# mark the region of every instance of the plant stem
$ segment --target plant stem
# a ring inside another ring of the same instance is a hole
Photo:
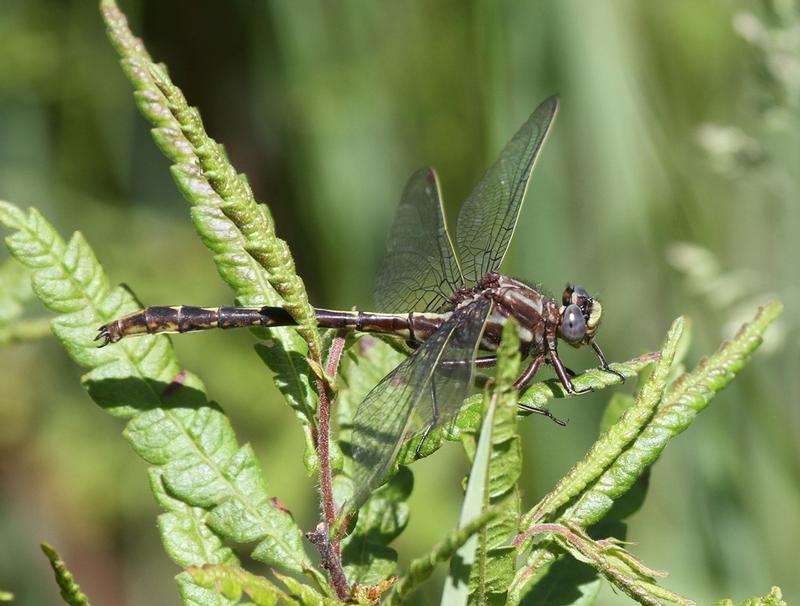
[[[347,601],[350,596],[350,590],[341,564],[341,560],[338,551],[338,542],[335,548],[329,537],[325,524],[321,523],[314,532],[307,533],[307,537],[312,544],[314,544],[320,554],[320,565],[330,573],[329,583],[340,600]]]
[[[321,379],[316,379],[316,386],[319,396],[319,423],[317,441],[317,445],[319,460],[319,474],[321,505],[325,528],[331,528],[335,517],[335,505],[333,500],[332,481],[332,473],[330,457],[330,434],[331,404],[326,383]]]
[[[48,337],[52,335],[50,324],[51,318],[41,318],[35,319],[18,321],[0,329],[0,345],[4,345],[35,340]]]
[[[326,367],[326,372],[329,378],[335,381],[336,374],[337,374],[340,361],[343,353],[345,342],[346,333],[344,331],[340,331],[333,340],[333,341],[329,350],[328,359]]]
[[[335,380],[345,343],[345,334],[341,332],[336,335],[331,345],[325,370],[326,376],[325,380],[317,379],[317,388],[320,400],[319,414],[318,452],[320,464],[320,482],[321,502],[326,530],[330,531],[334,524],[336,514],[332,483],[332,472],[330,456],[331,424],[331,416],[332,402],[335,395]],[[338,555],[338,541],[334,537],[333,542],[335,549]]]
[[[648,606],[659,606],[664,603],[662,599],[683,606],[693,606],[694,602],[667,589],[657,586],[653,580],[657,577],[665,577],[666,573],[646,567],[618,544],[610,540],[593,541],[581,528],[573,528],[557,523],[534,524],[528,531],[531,535],[543,533],[550,533],[560,536],[567,543],[561,546],[567,548],[573,556],[586,561],[617,587],[639,603]]]
[[[316,378],[316,387],[319,397],[319,417],[317,443],[319,463],[319,474],[321,507],[323,515],[323,521],[315,532],[307,535],[317,548],[322,559],[322,566],[330,572],[332,586],[340,599],[346,599],[349,595],[349,588],[342,568],[338,537],[331,538],[330,531],[335,522],[336,511],[333,493],[331,460],[330,453],[332,400],[335,394],[335,378],[344,347],[345,335],[339,332],[331,344],[325,369],[326,379]]]

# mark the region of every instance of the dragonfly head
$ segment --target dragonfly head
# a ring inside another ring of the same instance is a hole
[[[560,337],[571,345],[577,347],[591,343],[599,327],[602,314],[602,305],[590,296],[585,289],[579,286],[568,284],[562,296],[561,321],[558,331]]]

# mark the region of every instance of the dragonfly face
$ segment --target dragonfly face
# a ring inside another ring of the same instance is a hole
[[[492,356],[478,358],[478,350],[493,351],[498,347],[503,325],[512,317],[519,326],[522,353],[531,358],[530,365],[514,385],[522,390],[545,361],[551,363],[566,393],[578,393],[558,355],[557,344],[559,338],[574,346],[590,345],[599,358],[601,368],[625,378],[609,368],[595,339],[603,309],[582,287],[567,286],[560,303],[533,286],[497,273],[515,229],[533,168],[558,108],[558,98],[552,97],[540,104],[510,141],[464,203],[458,217],[454,247],[444,219],[438,178],[431,168],[414,172],[404,189],[387,244],[387,251],[376,281],[375,298],[381,313],[316,309],[317,325],[324,328],[343,328],[396,335],[414,345],[414,352],[374,387],[359,406],[354,417],[351,440],[354,494],[349,502],[352,507],[364,501],[388,472],[404,440],[418,431],[425,431],[417,455],[430,429],[454,419],[472,386],[475,367],[492,365]],[[282,308],[205,308],[180,306],[147,308],[101,327],[97,338],[103,346],[131,334],[190,331],[216,327],[293,325],[293,319]],[[527,408],[531,411],[551,416],[547,410]]]
[[[559,337],[574,347],[590,344],[598,330],[602,315],[602,305],[590,296],[585,289],[579,286],[568,284],[562,296],[562,306],[560,312]]]

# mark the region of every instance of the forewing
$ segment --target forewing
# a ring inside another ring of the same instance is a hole
[[[491,306],[490,300],[481,299],[456,311],[443,325],[408,358],[383,379],[366,397],[359,406],[354,417],[352,443],[354,466],[354,505],[360,505],[379,484],[393,463],[404,440],[434,421],[434,393],[438,407],[438,414],[434,426],[442,425],[455,417],[472,384],[475,356]]]
[[[505,255],[516,225],[534,164],[558,109],[558,98],[554,96],[540,104],[503,150],[498,160],[487,172],[464,203],[459,214],[457,226],[457,240],[463,276],[468,283],[475,282],[488,272],[498,269]]]
[[[379,310],[391,312],[422,311],[436,311],[446,306],[455,290],[463,285],[463,280],[444,219],[438,178],[432,169],[426,168],[415,172],[406,184],[387,243],[387,251],[378,274],[375,291],[375,299]]]

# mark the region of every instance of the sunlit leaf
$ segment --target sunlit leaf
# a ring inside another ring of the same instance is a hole
[[[101,9],[110,39],[120,55],[123,68],[136,89],[135,98],[140,111],[154,125],[153,136],[163,153],[173,162],[172,173],[179,188],[192,207],[192,218],[200,238],[214,253],[214,260],[220,274],[236,293],[236,303],[246,306],[272,305],[285,307],[299,323],[298,330],[254,331],[280,345],[262,358],[276,374],[279,388],[292,394],[288,401],[303,423],[307,448],[311,450],[316,398],[302,384],[307,381],[308,369],[298,363],[296,353],[302,358],[308,352],[318,363],[321,358],[321,347],[314,312],[308,301],[303,282],[295,272],[293,259],[286,243],[276,236],[273,222],[266,206],[257,203],[245,176],[236,172],[221,146],[206,133],[198,111],[190,106],[180,90],[170,79],[165,67],[154,63],[141,41],[134,37],[123,14],[113,0],[102,0]]]
[[[480,530],[469,582],[469,604],[503,604],[516,567],[517,550],[509,544],[518,529],[520,510],[520,501],[517,483],[522,468],[522,456],[520,440],[517,430],[517,413],[518,391],[512,386],[520,373],[519,341],[515,322],[507,322],[503,330],[502,343],[497,353],[498,357],[496,383],[487,401],[487,420],[482,427],[477,449],[478,456],[482,451],[482,444],[485,439],[488,445],[488,465],[481,480],[481,512],[495,506],[501,513]]]
[[[168,552],[184,565],[188,553],[213,556],[211,562],[229,561],[225,552],[207,552],[209,536],[203,532],[187,533],[185,529],[201,521],[219,535],[241,542],[259,541],[253,557],[299,572],[313,570],[302,548],[302,535],[289,513],[273,504],[250,446],[239,447],[229,422],[217,405],[207,402],[200,379],[180,368],[167,336],[144,336],[97,349],[93,340],[97,327],[139,307],[130,292],[120,288],[110,290],[106,276],[86,241],[78,233],[66,244],[47,221],[33,209],[24,220],[6,207],[5,216],[13,216],[17,230],[5,240],[16,259],[31,269],[35,293],[47,307],[62,313],[53,323],[54,332],[77,362],[92,369],[82,379],[91,396],[110,413],[130,419],[124,433],[138,454],[149,463],[159,467],[160,478],[170,495],[188,507],[170,507],[169,526],[181,535],[167,539]],[[197,506],[208,510],[208,515],[198,518]],[[176,547],[180,542],[189,540],[193,545]]]

